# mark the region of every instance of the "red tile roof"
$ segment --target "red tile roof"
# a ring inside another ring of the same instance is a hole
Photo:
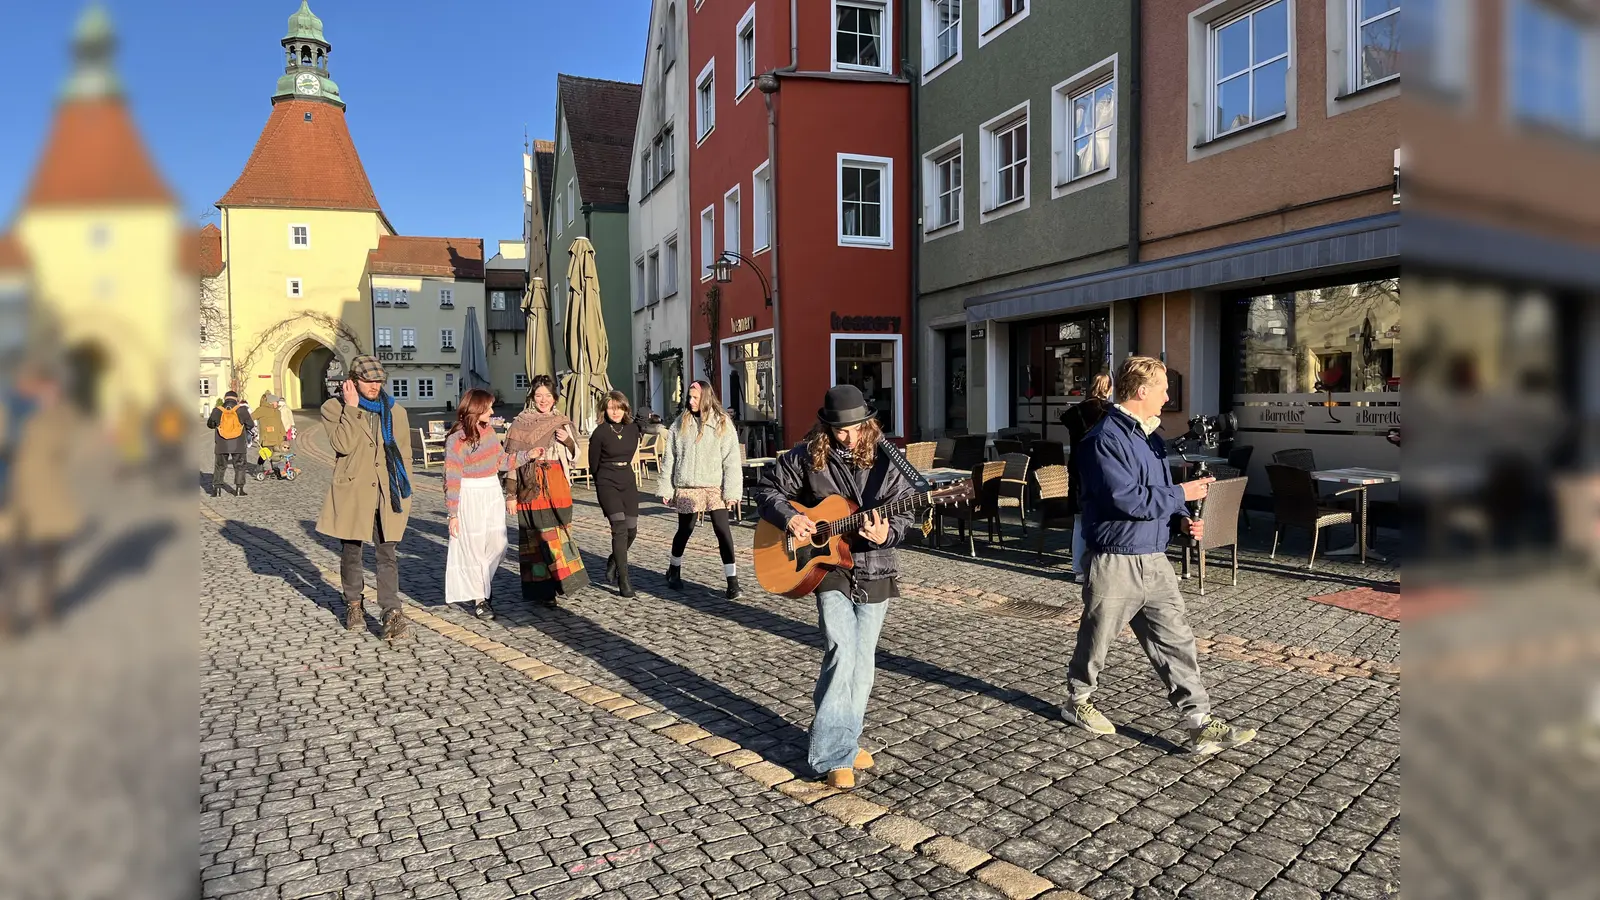
[[[558,92],[566,123],[581,196],[586,203],[626,204],[627,200],[635,130],[641,96],[641,85],[559,74]]]
[[[324,102],[292,99],[276,103],[241,174],[217,206],[305,208],[382,212],[349,132],[343,110]]]
[[[216,225],[208,223],[196,234],[194,242],[198,255],[192,263],[202,278],[212,278],[220,275],[223,269],[221,232]]]
[[[25,249],[15,234],[10,232],[0,235],[0,271],[10,272],[25,271],[29,269],[30,261]]]
[[[484,264],[484,244],[482,239],[459,238],[380,236],[378,248],[369,252],[368,268],[370,274],[452,276],[458,278],[483,279],[485,275]]]
[[[99,204],[172,203],[174,198],[157,171],[126,106],[115,97],[67,101],[57,109],[50,134],[24,202],[24,208]]]

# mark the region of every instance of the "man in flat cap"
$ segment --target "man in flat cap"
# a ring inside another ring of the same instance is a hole
[[[377,590],[384,639],[392,643],[406,636],[406,622],[398,594],[398,547],[407,523],[411,505],[410,463],[411,459],[410,428],[406,412],[385,389],[386,373],[378,358],[366,354],[353,360],[339,397],[327,400],[319,411],[336,457],[333,480],[316,526],[317,532],[341,540],[341,580],[347,608],[346,629],[357,630],[364,625],[362,547],[369,540],[375,545]]]

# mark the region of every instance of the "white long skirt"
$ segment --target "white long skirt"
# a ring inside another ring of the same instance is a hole
[[[452,603],[468,603],[491,597],[491,582],[504,557],[508,544],[504,495],[498,477],[462,478],[457,515],[459,532],[449,538],[447,558],[446,587],[446,601]]]

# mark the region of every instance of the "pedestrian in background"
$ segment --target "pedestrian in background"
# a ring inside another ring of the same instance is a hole
[[[0,637],[11,633],[27,592],[24,588],[32,583],[34,621],[48,625],[58,616],[61,560],[67,545],[82,529],[83,516],[72,490],[72,458],[81,418],[63,396],[62,374],[53,360],[38,359],[24,363],[15,380],[14,394],[0,407]]]
[[[668,587],[681,590],[683,554],[701,513],[711,516],[727,581],[726,598],[733,601],[741,596],[728,513],[742,500],[742,464],[737,431],[708,382],[697,380],[690,385],[686,407],[664,437],[658,480],[663,503],[676,509],[679,523],[672,545],[667,574]]]
[[[1083,584],[1087,576],[1087,565],[1081,502],[1082,485],[1078,447],[1089,432],[1111,409],[1112,384],[1109,375],[1101,373],[1094,377],[1087,397],[1062,413],[1061,421],[1068,431],[1068,484],[1067,512],[1074,518],[1072,541],[1072,562],[1076,583]]]
[[[352,360],[349,378],[342,383],[339,396],[326,400],[319,412],[335,456],[333,479],[315,527],[318,533],[341,540],[341,579],[346,608],[346,629],[357,630],[364,625],[362,545],[370,541],[375,546],[377,594],[384,639],[392,643],[406,637],[407,628],[399,597],[397,549],[409,519],[412,489],[409,469],[411,458],[410,430],[407,413],[384,388],[387,375],[378,358],[368,355]]]
[[[237,392],[227,391],[221,404],[212,411],[207,421],[207,427],[215,431],[213,476],[210,491],[212,497],[220,496],[227,467],[233,465],[236,496],[246,496],[245,483],[247,475],[245,456],[251,431],[256,427],[247,407],[242,406]]]
[[[589,577],[570,530],[573,508],[567,465],[577,457],[576,427],[567,417],[555,412],[556,395],[554,381],[546,374],[534,378],[526,408],[513,420],[507,435],[506,483],[515,498],[519,531],[519,557],[523,599],[553,607],[558,595],[572,596],[589,584]]]
[[[444,469],[449,536],[446,571],[446,602],[470,605],[474,615],[483,620],[492,617],[492,582],[508,547],[506,516],[516,514],[515,502],[503,489],[500,474],[505,464],[505,451],[492,426],[494,396],[486,390],[475,388],[464,394],[446,440]]]
[[[600,424],[590,438],[588,457],[589,470],[593,477],[600,506],[610,525],[612,551],[607,561],[607,579],[618,588],[621,597],[634,597],[629,573],[628,552],[637,535],[639,500],[633,465],[642,435],[639,425],[633,418],[628,400],[622,392],[613,390],[600,403]]]

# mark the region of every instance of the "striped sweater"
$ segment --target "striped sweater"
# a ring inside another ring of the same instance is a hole
[[[457,515],[462,478],[478,478],[496,476],[501,470],[505,455],[500,439],[491,432],[482,435],[476,444],[466,441],[463,432],[452,432],[447,440],[445,454],[445,467],[446,505],[448,516]]]

